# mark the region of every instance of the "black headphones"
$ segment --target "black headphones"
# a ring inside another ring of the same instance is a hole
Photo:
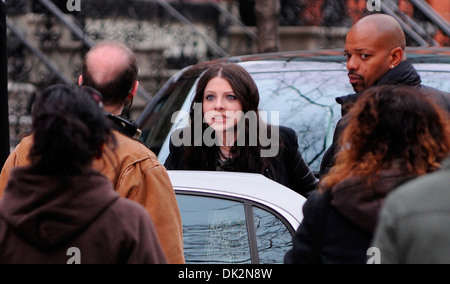
[[[132,121],[128,121],[128,120],[116,115],[110,113],[105,111],[105,116],[114,122],[112,126],[113,128],[123,134],[132,138],[138,139],[139,138],[141,134],[141,130],[139,130],[137,125],[136,122]]]
[[[113,123],[112,128],[129,137],[138,139],[141,135],[141,131],[137,125],[134,121],[129,121],[119,116],[112,114],[108,112],[104,111],[106,117],[110,119]],[[83,79],[79,82],[81,87],[89,91],[92,95],[94,100],[99,100],[99,106],[103,107],[102,101],[102,94],[98,91],[92,87],[84,86]],[[133,97],[132,92],[133,86],[129,93],[131,96],[130,102],[123,112],[124,113],[128,112],[131,108],[133,101],[134,95]]]

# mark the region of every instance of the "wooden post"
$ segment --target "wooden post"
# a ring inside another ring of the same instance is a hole
[[[279,0],[255,0],[255,10],[256,22],[258,37],[258,52],[262,53],[267,52],[275,52],[280,51],[280,35],[279,30],[280,12],[281,8]]]

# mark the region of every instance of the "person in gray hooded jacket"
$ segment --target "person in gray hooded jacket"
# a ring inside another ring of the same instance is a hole
[[[450,191],[449,187],[450,181],[450,159],[446,159],[441,170],[407,183],[396,189],[388,196],[380,214],[379,224],[376,230],[372,246],[379,249],[379,256],[382,264],[450,264]]]
[[[33,143],[30,153],[31,166],[13,168],[0,205],[0,264],[59,264],[70,263],[93,264],[118,264],[139,263],[148,264],[167,263],[150,216],[140,204],[120,197],[114,190],[110,181],[103,175],[90,167],[94,158],[101,155],[102,147],[114,147],[115,141],[104,116],[101,106],[101,95],[92,89],[62,85],[57,85],[49,88],[37,96],[32,113],[32,122]]]

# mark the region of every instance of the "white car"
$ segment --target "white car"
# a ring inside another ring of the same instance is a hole
[[[178,200],[183,224],[184,244],[186,263],[193,264],[205,263],[210,264],[232,263],[241,264],[282,264],[285,253],[292,247],[293,236],[303,218],[302,207],[306,199],[292,190],[269,179],[259,174],[224,172],[182,171],[168,171],[171,180]]]

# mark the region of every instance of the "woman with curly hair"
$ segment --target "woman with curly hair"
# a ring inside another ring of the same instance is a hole
[[[434,171],[440,167],[440,163],[448,156],[450,148],[450,126],[445,113],[416,88],[404,86],[380,86],[367,89],[351,110],[348,125],[341,138],[342,148],[337,155],[335,166],[321,179],[317,191],[309,197],[303,208],[304,218],[295,236],[293,249],[285,255],[285,263],[365,263],[367,252],[377,224],[378,214],[388,193],[405,181]]]

